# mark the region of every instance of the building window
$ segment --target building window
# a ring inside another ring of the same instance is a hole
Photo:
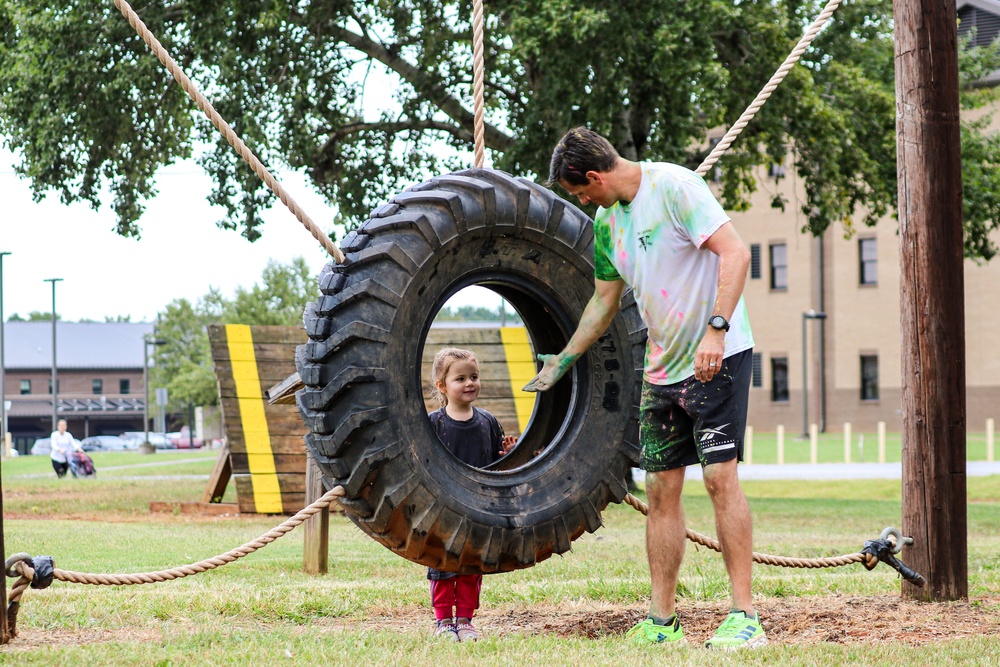
[[[751,244],[750,249],[751,253],[750,272],[750,279],[760,279],[761,275],[761,249],[760,244]]]
[[[31,379],[21,379],[20,382],[20,394],[23,395],[31,394]]]
[[[103,379],[92,379],[92,393],[95,395],[99,395],[103,394]]]
[[[788,361],[786,357],[771,357],[771,400],[775,402],[785,402],[789,401],[788,369]]]
[[[877,285],[877,240],[874,238],[864,238],[859,240],[859,281],[861,285]]]
[[[878,359],[877,355],[863,355],[860,357],[861,369],[861,400],[866,401],[871,401],[878,400],[879,396],[878,385]]]
[[[762,367],[762,353],[752,353],[752,369],[751,386],[755,388],[759,388],[763,386]]]
[[[776,163],[772,163],[769,169],[768,177],[778,180],[785,177],[786,171],[784,166]]]
[[[770,288],[776,290],[782,290],[787,289],[788,285],[787,266],[787,246],[783,243],[770,244]]]
[[[47,385],[48,389],[48,394],[52,394],[52,382],[51,378],[50,378]],[[56,386],[58,392],[61,385],[61,381],[57,379]]]
[[[119,393],[122,395],[126,395],[130,394],[130,379],[119,379]]]

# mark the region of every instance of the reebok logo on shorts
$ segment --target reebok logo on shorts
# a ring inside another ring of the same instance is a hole
[[[728,428],[729,422],[715,429],[706,429],[702,431],[700,439],[701,444],[707,441],[713,440],[717,435],[725,437],[727,435],[722,429]]]

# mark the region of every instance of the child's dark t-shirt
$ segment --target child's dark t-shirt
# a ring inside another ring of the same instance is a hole
[[[458,458],[471,466],[484,467],[500,459],[504,432],[497,419],[487,411],[473,407],[474,415],[467,421],[457,421],[448,416],[444,407],[429,413],[428,417],[436,434],[447,449]],[[428,579],[435,580],[449,579],[458,576],[454,573],[443,572],[433,568],[428,568]]]
[[[434,411],[428,415],[435,432],[446,448],[460,460],[474,467],[484,467],[499,459],[504,433],[497,419],[487,411],[473,407],[473,417],[465,421],[457,421],[448,416],[444,407]]]

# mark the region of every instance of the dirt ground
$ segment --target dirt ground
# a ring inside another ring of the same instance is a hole
[[[771,643],[801,645],[825,643],[866,644],[897,642],[915,646],[982,635],[1000,636],[1000,595],[948,603],[918,603],[887,595],[871,597],[829,597],[775,598],[759,600],[757,606]],[[477,617],[477,625],[483,634],[502,637],[508,634],[546,634],[594,639],[621,634],[645,616],[645,605],[598,605],[588,603],[579,605],[542,606],[534,605],[528,608],[484,609]],[[158,642],[164,639],[159,630],[123,629],[119,630],[51,631],[25,631],[4,648],[4,652],[28,651],[47,645],[69,646],[109,642]],[[685,633],[690,643],[699,644],[710,637],[722,619],[723,610],[716,604],[682,602],[679,608]],[[367,619],[371,626],[405,632],[430,633],[432,624],[426,610],[395,614],[390,611]],[[309,622],[308,632],[339,632],[346,626],[343,618]]]

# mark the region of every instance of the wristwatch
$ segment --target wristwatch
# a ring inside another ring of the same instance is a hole
[[[715,329],[724,331],[728,332],[730,328],[730,324],[723,316],[719,315],[713,315],[708,321],[708,325]]]

